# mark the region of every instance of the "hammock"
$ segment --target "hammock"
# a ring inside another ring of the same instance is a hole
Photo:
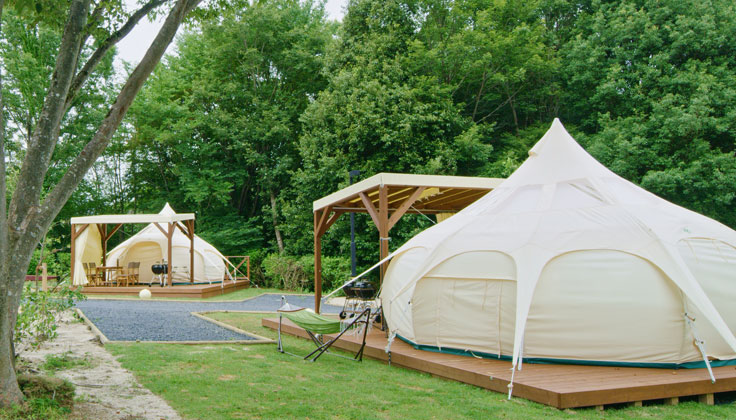
[[[319,334],[331,334],[341,332],[341,321],[325,317],[314,312],[308,309],[303,309],[293,312],[282,312],[285,317],[300,327],[308,331]]]
[[[282,305],[279,309],[278,348],[279,352],[297,356],[291,353],[284,351],[281,338],[282,318],[285,317],[298,326],[304,329],[315,344],[318,347],[304,358],[313,362],[329,349],[345,332],[360,324],[364,324],[362,344],[359,350],[353,359],[357,361],[362,361],[362,357],[370,321],[370,308],[368,308],[353,318],[341,321],[326,317],[318,314],[309,309],[294,306],[286,302],[286,298],[281,296]],[[321,334],[333,334],[338,332],[339,334],[327,342],[323,342],[321,338]],[[332,354],[336,356],[340,355]]]

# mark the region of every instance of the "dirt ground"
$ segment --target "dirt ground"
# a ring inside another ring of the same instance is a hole
[[[125,420],[173,420],[182,418],[165,401],[139,384],[132,373],[121,367],[117,360],[102,346],[97,338],[84,323],[78,321],[69,313],[64,316],[58,327],[58,336],[55,340],[43,344],[39,350],[22,352],[21,358],[29,362],[32,368],[39,370],[49,354],[61,356],[68,352],[76,357],[86,359],[82,365],[56,372],[56,376],[69,380],[76,386],[77,401],[72,415],[72,419]]]

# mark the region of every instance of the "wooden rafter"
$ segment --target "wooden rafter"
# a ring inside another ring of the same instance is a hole
[[[406,212],[419,197],[425,189],[425,187],[417,187],[411,195],[403,201],[403,202],[393,213],[388,221],[388,230],[390,230]]]
[[[359,195],[368,213],[372,219],[378,229],[379,223],[378,213],[371,200],[365,194],[361,192]]]

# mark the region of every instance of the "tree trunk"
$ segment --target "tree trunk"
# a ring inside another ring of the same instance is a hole
[[[131,74],[108,113],[95,134],[82,151],[74,160],[62,178],[41,203],[41,189],[59,133],[61,121],[66,109],[65,103],[69,95],[73,76],[77,67],[81,42],[89,8],[90,0],[74,0],[71,5],[49,90],[38,122],[30,139],[16,188],[6,214],[4,152],[0,157],[0,205],[0,407],[8,407],[23,402],[14,369],[13,334],[25,278],[25,272],[29,265],[33,252],[39,241],[81,180],[106,147],[136,95],[166,50],[185,16],[199,4],[201,0],[179,0],[171,10],[165,22],[140,63]],[[0,136],[0,153],[5,145]],[[4,1],[0,0],[0,13]]]
[[[280,255],[284,253],[284,246],[280,231],[278,227],[278,215],[276,205],[276,198],[273,191],[269,191],[270,197],[271,209],[274,231]]]

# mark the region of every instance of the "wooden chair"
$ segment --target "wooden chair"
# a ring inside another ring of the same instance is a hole
[[[96,265],[93,261],[89,263],[82,263],[85,270],[86,276],[90,284],[94,286],[99,286],[102,282],[103,278],[102,274],[97,272]]]
[[[139,281],[139,272],[140,262],[129,262],[126,269],[116,276],[118,286],[125,284],[126,287],[131,284],[137,284]]]

